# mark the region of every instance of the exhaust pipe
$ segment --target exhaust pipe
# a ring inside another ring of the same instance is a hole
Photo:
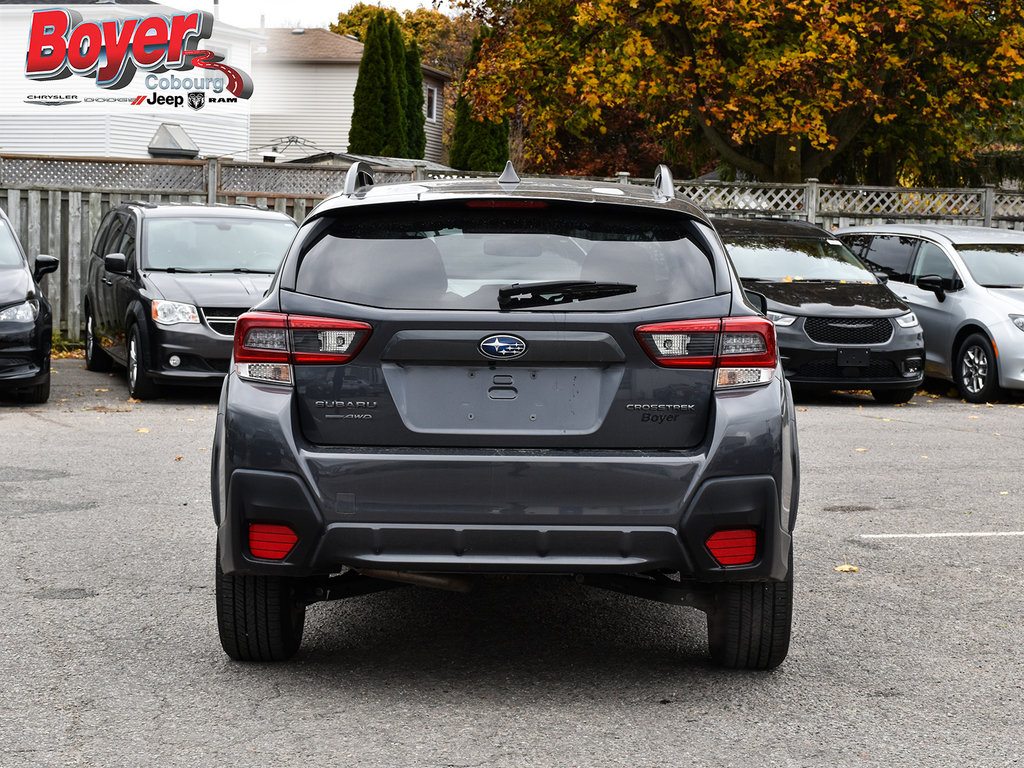
[[[452,576],[441,576],[390,570],[356,569],[360,574],[367,577],[456,592],[465,593],[472,589],[472,585],[468,580]]]

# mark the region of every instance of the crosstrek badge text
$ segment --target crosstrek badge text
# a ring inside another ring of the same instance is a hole
[[[26,60],[26,78],[42,81],[65,79],[73,75],[95,78],[97,86],[108,89],[124,88],[130,84],[138,70],[161,72],[169,70],[189,71],[197,67],[219,71],[226,76],[228,91],[238,98],[249,98],[253,89],[251,78],[247,73],[222,64],[222,58],[210,51],[195,48],[198,43],[212,34],[214,19],[210,13],[198,11],[166,17],[157,15],[140,18],[86,22],[76,10],[56,8],[33,11]]]

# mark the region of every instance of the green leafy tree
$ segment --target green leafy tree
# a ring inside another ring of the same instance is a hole
[[[348,151],[357,154],[379,155],[383,149],[386,121],[388,117],[386,100],[381,96],[395,86],[389,78],[390,54],[390,44],[384,15],[379,13],[368,24],[354,95],[353,113],[348,142]]]
[[[406,108],[405,112],[408,122],[408,157],[419,159],[424,157],[426,145],[423,80],[421,60],[418,47],[415,38],[409,42],[408,47],[405,52],[405,66],[407,89]]]
[[[455,104],[455,120],[449,157],[449,164],[453,167],[462,170],[491,171],[496,172],[502,169],[509,157],[509,122],[507,118],[495,120],[485,117],[481,119],[474,115],[472,103],[462,94],[462,88]],[[467,67],[471,69],[479,59],[485,35],[480,35],[473,42]]]
[[[383,94],[386,118],[384,130],[384,140],[381,154],[394,157],[409,157],[409,131],[406,110],[408,95],[405,48],[403,38],[396,19],[381,12],[382,24],[385,30],[388,87]]]

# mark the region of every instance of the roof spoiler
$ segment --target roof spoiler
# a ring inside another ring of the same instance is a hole
[[[674,179],[668,166],[664,164],[659,164],[656,171],[654,181],[654,193],[655,199],[661,201],[675,199],[675,194]]]
[[[362,161],[357,161],[351,165],[346,175],[342,194],[348,197],[350,197],[361,190],[373,185],[374,183],[371,166],[367,163]]]

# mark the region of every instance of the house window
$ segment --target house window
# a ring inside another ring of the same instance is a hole
[[[429,121],[436,122],[437,118],[437,89],[433,87],[429,86],[426,89],[426,96],[425,105],[426,119]]]

